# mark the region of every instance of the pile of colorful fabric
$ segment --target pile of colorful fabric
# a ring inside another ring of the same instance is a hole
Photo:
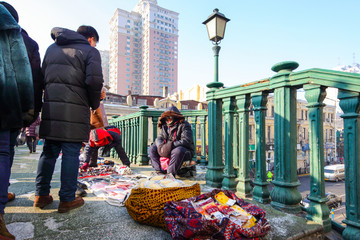
[[[165,218],[166,224],[174,240],[175,239],[257,239],[265,235],[270,231],[271,227],[266,218],[266,212],[260,208],[243,200],[238,198],[232,191],[216,189],[211,192],[207,193],[181,201],[173,201],[165,203]]]

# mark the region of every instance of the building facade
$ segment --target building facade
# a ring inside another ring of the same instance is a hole
[[[109,86],[109,51],[105,50],[99,50],[101,58],[102,73],[103,75],[104,82],[104,86]]]
[[[178,13],[158,6],[156,0],[140,0],[131,12],[120,9],[117,9],[110,21],[110,84],[110,91],[117,94],[125,95],[130,91],[135,94],[163,96],[163,87],[167,87],[170,95],[177,92],[178,74]]]

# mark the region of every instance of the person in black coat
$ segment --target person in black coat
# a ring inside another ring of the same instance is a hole
[[[84,200],[80,197],[75,197],[79,164],[79,156],[82,142],[88,142],[90,129],[90,107],[93,111],[98,108],[100,103],[100,95],[103,83],[100,53],[95,47],[99,39],[97,31],[92,26],[80,26],[76,32],[65,28],[53,28],[50,33],[55,43],[49,46],[45,54],[42,67],[44,75],[44,100],[40,128],[40,138],[45,139],[43,150],[39,161],[36,182],[36,189],[34,207],[44,207],[53,201],[50,191],[50,185],[56,161],[61,150],[62,154],[61,177],[61,187],[59,192],[60,202],[58,209],[60,213],[67,212],[84,204]]]
[[[194,156],[195,152],[195,147],[193,139],[193,132],[191,126],[185,119],[185,118],[175,106],[168,108],[161,116],[159,119],[158,126],[161,130],[155,141],[155,143],[150,146],[149,153],[153,166],[156,172],[163,173],[170,173],[175,176],[181,167],[184,161],[189,160]],[[169,157],[169,164],[166,171],[161,168],[160,157]],[[196,164],[193,161],[192,164]]]

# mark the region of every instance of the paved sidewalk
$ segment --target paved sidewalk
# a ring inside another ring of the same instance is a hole
[[[10,191],[15,192],[16,196],[15,201],[8,203],[5,210],[5,218],[9,231],[15,235],[17,240],[30,239],[53,239],[70,240],[79,239],[84,240],[89,239],[93,240],[100,239],[123,239],[150,240],[155,239],[159,240],[172,239],[169,233],[159,228],[138,224],[129,215],[125,207],[118,207],[112,206],[103,200],[88,192],[87,197],[84,197],[85,205],[78,209],[73,210],[68,213],[58,214],[57,209],[59,202],[58,194],[60,183],[60,167],[61,161],[57,161],[55,172],[53,177],[51,193],[54,198],[54,202],[43,210],[33,207],[36,174],[38,161],[42,150],[40,146],[36,154],[29,154],[28,150],[25,146],[21,146],[16,149],[14,164],[12,170]],[[268,205],[263,205],[249,199],[245,200],[256,204],[267,212],[267,218],[273,228],[264,239],[286,239],[292,236],[301,236],[309,232],[316,232],[316,229],[322,229],[319,225],[296,216],[277,211]],[[186,182],[198,181],[201,184],[202,192],[212,191],[205,186],[205,169],[198,169],[198,173],[195,178],[187,179],[180,179]],[[152,166],[138,166],[132,165],[132,170],[136,173],[148,175],[153,171]]]
[[[21,146],[16,149],[16,153],[11,178],[11,185],[8,190],[16,193],[16,199],[6,205],[5,214],[5,219],[9,231],[15,235],[17,240],[30,239],[63,239],[61,240],[89,239],[172,239],[170,234],[161,229],[136,223],[129,215],[125,207],[115,207],[110,205],[103,200],[88,192],[88,196],[84,197],[85,203],[83,207],[61,214],[57,213],[57,209],[59,202],[58,194],[60,183],[60,167],[61,161],[57,161],[55,172],[53,177],[51,193],[54,198],[54,202],[42,210],[38,208],[33,207],[36,174],[38,161],[41,153],[41,148],[39,148],[38,153],[30,154],[25,146]],[[147,171],[144,167],[141,172]]]

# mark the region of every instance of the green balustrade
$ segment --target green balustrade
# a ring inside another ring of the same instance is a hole
[[[273,66],[272,70],[278,73],[270,79],[270,85],[280,85],[274,91],[274,112],[275,110],[274,123],[275,129],[274,136],[275,140],[274,144],[275,150],[274,154],[275,176],[273,183],[274,187],[271,192],[272,206],[276,208],[291,212],[298,212],[302,210],[299,204],[301,200],[301,195],[297,188],[300,183],[297,176],[297,122],[296,111],[297,107],[296,92],[296,88],[292,87],[287,84],[290,80],[289,76],[293,70],[297,68],[298,64],[295,62],[283,62]]]
[[[343,238],[347,240],[354,239],[360,239],[360,194],[359,196],[360,188],[360,143],[359,139],[360,127],[359,115],[360,107],[360,93],[358,92],[339,90],[338,97],[340,100],[340,106],[344,113],[341,117],[344,119],[344,149],[345,171],[346,206],[346,219],[342,221],[347,225],[342,234]]]
[[[251,94],[252,102],[254,106],[255,120],[256,130],[255,153],[255,158],[256,162],[255,166],[256,170],[254,183],[253,196],[254,200],[258,201],[262,203],[270,203],[270,193],[268,189],[268,184],[266,174],[266,163],[265,148],[266,150],[265,141],[265,118],[267,97],[268,93],[266,92],[257,93]]]
[[[207,141],[206,134],[206,116],[200,116],[199,119],[200,124],[201,138],[201,156],[200,165],[202,166],[206,166],[207,162],[206,157],[207,153],[206,152],[206,139]]]
[[[250,94],[245,95],[237,96],[236,100],[238,116],[238,137],[239,141],[238,148],[239,155],[238,166],[238,178],[237,191],[241,197],[252,197],[252,188],[250,184],[249,169],[249,126],[249,115],[250,109],[249,111],[250,101]]]
[[[309,124],[310,128],[309,132],[310,144],[310,175],[312,176],[310,179],[310,193],[308,197],[310,201],[310,205],[307,210],[307,219],[320,223],[324,226],[325,231],[331,231],[331,221],[329,217],[330,212],[326,202],[328,200],[325,195],[324,168],[324,155],[323,132],[323,107],[326,105],[322,103],[326,96],[325,88],[319,85],[314,85],[308,84],[303,86],[306,91],[305,97],[308,102],[309,114]]]
[[[191,118],[190,124],[192,129],[193,135],[193,141],[195,145],[195,152],[193,157],[192,158],[193,161],[197,161],[197,153],[196,148],[197,144],[196,133],[197,128],[196,125],[197,124],[196,119],[197,121],[196,116],[192,117]]]
[[[140,109],[139,133],[139,151],[137,157],[137,164],[142,165],[148,165],[149,161],[148,154],[147,155],[148,139],[148,118],[146,115],[147,110],[148,106],[141,106]]]
[[[222,184],[222,188],[228,190],[235,191],[237,182],[236,183],[236,178],[234,166],[233,161],[233,144],[231,144],[233,140],[234,119],[235,109],[235,105],[234,98],[226,98],[223,103],[224,123],[224,127],[225,137],[224,141],[225,149],[225,165]]]
[[[222,159],[222,100],[214,99],[216,91],[216,88],[212,88],[211,90],[207,92],[208,106],[208,127],[211,131],[208,131],[208,163],[206,175],[206,184],[211,187],[216,187],[218,188],[222,186],[223,174],[224,167]]]

